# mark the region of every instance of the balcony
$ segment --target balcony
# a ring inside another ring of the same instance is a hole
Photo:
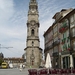
[[[49,49],[53,48],[53,44],[52,43],[49,47]]]
[[[59,56],[59,52],[55,52],[54,51],[53,56]]]
[[[55,46],[59,44],[60,42],[60,40],[55,40],[57,41],[53,42],[53,46]]]
[[[44,53],[45,52],[49,50],[49,47],[48,47],[44,49]]]
[[[61,53],[62,55],[69,54],[73,52],[75,52],[73,46],[68,45],[68,48],[66,44],[64,44],[63,49],[63,51]]]
[[[70,52],[72,50],[74,53],[75,51],[75,45],[71,45],[73,46],[70,48]]]
[[[71,32],[71,40],[75,39],[75,33],[73,32]]]
[[[48,51],[48,50],[53,48],[53,44],[51,44],[51,45],[44,49],[44,52]]]
[[[66,51],[67,49],[67,45],[65,43],[63,46],[63,51]]]
[[[66,50],[64,51],[62,51],[61,54],[63,55],[70,54],[70,51]]]
[[[63,38],[61,44],[64,44],[66,40],[66,38]]]
[[[69,44],[67,50],[70,51],[72,49],[70,45]]]
[[[62,33],[66,31],[69,27],[67,24],[68,23],[64,23],[62,27],[59,28],[59,32]]]

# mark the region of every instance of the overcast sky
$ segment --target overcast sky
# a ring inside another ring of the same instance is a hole
[[[4,55],[4,57],[21,57],[24,52],[24,48],[26,47],[27,29],[26,22],[27,24],[27,19],[28,19],[27,17],[29,5],[30,0],[0,0],[0,45],[1,43],[0,47],[1,45],[0,52],[2,52]],[[40,45],[41,48],[44,49],[44,40],[43,35],[46,30],[51,26],[54,20],[52,18],[55,13],[60,11],[62,9],[75,8],[75,0],[37,0],[38,4],[39,16],[40,27],[39,29]],[[7,49],[2,47],[10,47]]]

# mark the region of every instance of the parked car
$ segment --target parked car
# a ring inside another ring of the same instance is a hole
[[[4,62],[1,64],[1,67],[2,69],[9,68],[9,67],[8,63]]]

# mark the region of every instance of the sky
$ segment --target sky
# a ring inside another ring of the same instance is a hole
[[[30,0],[0,0],[0,53],[2,52],[4,55],[4,57],[22,57],[22,56],[24,53],[24,48],[26,48],[27,31],[27,25],[26,25],[28,17],[27,18],[29,8],[29,4]],[[39,30],[40,46],[44,51],[44,39],[43,35],[46,30],[51,26],[54,21],[52,18],[56,12],[58,12],[62,10],[63,9],[75,8],[75,0],[37,0],[38,4],[39,17],[39,21],[40,25]]]

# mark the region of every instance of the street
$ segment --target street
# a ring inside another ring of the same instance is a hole
[[[19,69],[15,68],[16,69],[0,69],[0,75],[28,75],[28,69],[23,69],[21,72]]]

